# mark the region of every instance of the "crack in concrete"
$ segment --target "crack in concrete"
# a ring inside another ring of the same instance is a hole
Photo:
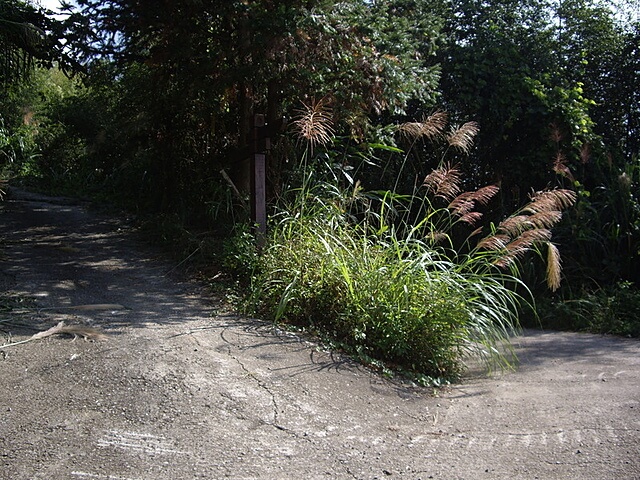
[[[238,357],[234,355],[229,352],[229,356],[235,361],[245,373],[247,377],[252,378],[259,387],[268,394],[269,398],[270,398],[273,411],[273,422],[270,424],[281,430],[285,431],[287,430],[279,425],[279,408],[277,400],[275,394],[271,390],[266,384],[266,383],[257,377],[255,373],[248,370],[244,364]]]
[[[264,421],[260,422],[265,425],[270,426],[289,435],[290,436],[297,439],[304,439],[309,443],[313,443],[311,438],[305,435],[300,435],[294,431],[280,424],[280,408],[275,394],[264,381],[257,377],[255,373],[250,371],[238,356],[234,355],[232,352],[232,347],[237,349],[242,350],[242,346],[235,344],[227,338],[225,334],[227,329],[225,328],[221,331],[220,335],[222,339],[227,345],[226,354],[238,364],[247,377],[251,378],[258,386],[268,394],[271,401],[273,416],[272,422]]]
[[[241,350],[241,347],[233,343],[225,337],[226,327],[221,333],[221,338],[228,346],[227,351],[227,355],[236,362],[245,373],[246,376],[254,380],[258,387],[267,393],[271,401],[273,417],[272,422],[263,422],[267,425],[273,426],[275,428],[293,435],[297,437],[295,433],[284,427],[279,424],[279,406],[275,394],[267,385],[264,381],[257,377],[255,373],[250,371],[242,361],[237,356],[232,353],[231,348],[232,346]]]

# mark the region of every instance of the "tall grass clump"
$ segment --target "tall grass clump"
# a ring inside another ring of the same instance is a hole
[[[570,200],[568,193],[541,193],[516,215],[491,228],[483,237],[478,227],[458,248],[451,233],[458,224],[474,225],[482,218],[476,207],[487,204],[498,189],[493,185],[473,192],[462,192],[460,173],[455,167],[444,163],[429,174],[413,195],[399,195],[392,191],[374,193],[362,191],[358,182],[343,190],[334,182],[313,180],[320,166],[304,158],[302,170],[302,186],[283,196],[272,218],[265,247],[257,259],[247,303],[250,312],[272,320],[304,327],[329,338],[360,358],[409,373],[425,382],[434,383],[453,380],[463,372],[466,355],[475,355],[492,367],[509,368],[512,357],[508,339],[518,330],[518,308],[523,300],[516,287],[527,289],[518,278],[517,261],[527,250],[546,242],[554,260],[556,250],[550,243],[549,228],[558,216],[542,212],[560,211]],[[474,124],[461,133],[458,129],[450,134],[449,146],[466,146]],[[324,121],[315,106],[309,109],[316,121]],[[557,278],[559,265],[556,260],[552,277]],[[425,126],[422,131],[433,133]]]

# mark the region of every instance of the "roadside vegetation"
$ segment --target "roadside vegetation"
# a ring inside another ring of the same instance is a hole
[[[640,336],[640,92],[640,23],[633,1],[491,1],[401,0],[365,2],[173,1],[165,8],[122,0],[80,0],[59,18],[23,0],[9,0],[0,6],[0,158],[3,180],[47,192],[81,196],[137,214],[149,235],[168,245],[184,264],[197,260],[205,275],[236,282],[239,305],[249,313],[308,330],[373,365],[404,371],[425,384],[453,380],[463,371],[466,354],[479,355],[490,368],[508,368],[512,361],[507,341],[523,325]],[[254,239],[248,199],[252,114],[264,113],[271,142],[267,158],[268,231],[265,239]]]
[[[518,313],[521,304],[532,300],[527,287],[520,280],[518,261],[533,250],[549,252],[548,282],[553,289],[559,288],[560,268],[557,249],[550,241],[550,228],[560,220],[563,210],[571,206],[576,195],[570,190],[552,190],[537,193],[522,209],[499,223],[482,228],[479,208],[486,207],[500,190],[494,184],[471,191],[462,191],[461,171],[448,163],[448,150],[469,151],[477,127],[471,123],[447,131],[446,116],[440,111],[420,123],[399,125],[398,133],[413,136],[429,135],[434,143],[443,143],[444,156],[439,166],[429,173],[410,194],[400,195],[393,190],[367,192],[356,182],[341,188],[338,173],[323,161],[324,151],[303,160],[299,174],[300,186],[284,193],[278,202],[264,247],[247,265],[253,265],[246,307],[253,314],[305,328],[325,336],[369,364],[394,366],[424,383],[441,383],[456,378],[463,369],[463,358],[469,354],[481,358],[489,368],[509,368],[513,359],[507,343],[519,328]],[[329,118],[318,104],[310,108],[297,122],[301,133],[331,130],[329,126],[310,124]],[[313,145],[324,139],[311,135],[306,139]]]

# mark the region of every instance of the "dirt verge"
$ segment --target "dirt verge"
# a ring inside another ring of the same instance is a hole
[[[94,214],[71,202],[18,193],[5,202],[0,218],[5,253],[0,266],[0,287],[15,298],[33,298],[33,303],[13,304],[13,311],[0,314],[1,343],[20,341],[59,323],[92,327],[108,335],[108,340],[86,341],[58,334],[0,350],[0,479],[91,479],[294,478],[531,479],[640,479],[640,342],[592,335],[528,331],[515,341],[522,364],[517,372],[492,376],[468,376],[464,382],[434,396],[431,390],[383,378],[338,355],[325,352],[312,343],[260,321],[227,313],[195,283],[175,277],[174,266],[138,241],[119,221]]]

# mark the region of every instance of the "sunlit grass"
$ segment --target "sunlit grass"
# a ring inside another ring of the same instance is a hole
[[[386,365],[439,382],[457,378],[464,369],[463,359],[468,353],[480,357],[491,367],[510,368],[508,341],[518,327],[516,311],[521,299],[509,286],[519,281],[491,264],[493,256],[482,253],[457,264],[425,240],[401,237],[392,226],[381,233],[365,227],[366,222],[355,225],[346,220],[337,202],[316,199],[313,191],[301,190],[293,203],[275,216],[265,250],[260,256],[251,285],[251,295],[247,305],[251,312],[276,321],[300,326],[324,333],[362,358],[383,361]]]
[[[550,262],[548,284],[555,289],[560,279],[560,260],[557,248],[550,243],[552,226],[560,220],[563,210],[572,204],[576,195],[563,189],[535,193],[524,207],[497,224],[480,225],[483,216],[479,209],[488,205],[499,189],[494,185],[464,192],[461,170],[444,159],[410,194],[399,194],[395,189],[373,192],[364,191],[356,180],[343,189],[335,175],[322,179],[316,173],[322,169],[317,156],[310,159],[308,149],[299,172],[301,186],[281,194],[263,250],[247,261],[246,250],[240,258],[252,267],[251,283],[245,306],[252,315],[308,329],[371,364],[407,373],[424,384],[438,384],[457,379],[465,369],[465,360],[471,356],[481,359],[488,369],[509,369],[515,360],[509,340],[519,330],[518,311],[531,295],[520,278],[519,263],[530,252],[545,253]],[[421,122],[402,125],[398,131],[405,136],[443,140],[446,152],[453,148],[467,153],[478,126],[470,123],[446,133],[446,115],[437,113]],[[324,135],[315,142],[307,138],[311,146],[327,142]],[[302,117],[296,125],[299,129],[312,120]],[[460,242],[460,231],[468,231],[468,237]]]

